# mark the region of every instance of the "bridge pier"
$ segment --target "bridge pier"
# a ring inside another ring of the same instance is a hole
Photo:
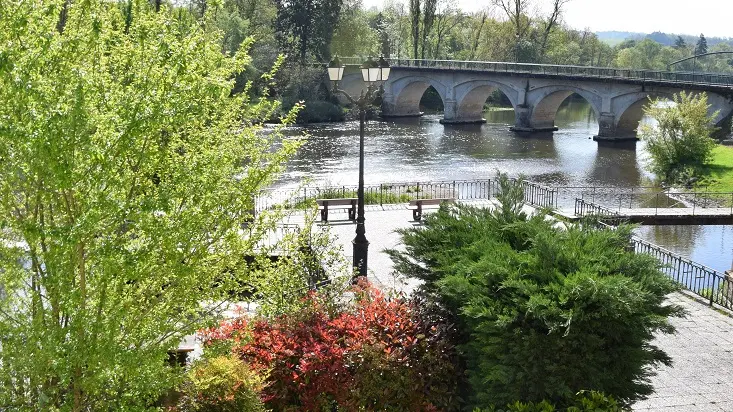
[[[439,120],[441,124],[479,124],[486,123],[486,119],[482,118],[480,110],[476,111],[478,114],[471,115],[467,116],[465,115],[466,111],[461,112],[459,109],[458,102],[452,99],[446,99],[444,103],[444,114],[443,119]],[[481,108],[483,108],[482,104]]]
[[[593,136],[593,140],[599,142],[634,142],[639,140],[635,130],[625,130],[621,124],[617,125],[615,113],[605,112],[600,114],[598,119],[599,127],[599,131],[598,135]]]
[[[523,133],[546,132],[551,132],[559,130],[556,126],[542,125],[533,125],[531,121],[531,117],[533,109],[525,105],[519,105],[515,107],[515,125],[509,128],[511,131]]]
[[[386,118],[398,118],[419,117],[425,114],[419,110],[419,105],[400,105],[396,103],[394,96],[386,90],[385,91],[382,98],[381,111],[381,117]]]

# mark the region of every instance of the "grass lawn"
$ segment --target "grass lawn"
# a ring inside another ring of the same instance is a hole
[[[713,155],[712,159],[705,169],[705,175],[696,185],[696,189],[718,192],[733,192],[733,146],[725,146],[719,145],[713,151]]]

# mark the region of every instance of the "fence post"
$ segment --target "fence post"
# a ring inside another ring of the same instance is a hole
[[[714,297],[716,288],[715,285],[716,278],[714,275],[712,279],[712,284],[710,289],[710,293],[709,306],[711,306],[712,307],[714,303]]]

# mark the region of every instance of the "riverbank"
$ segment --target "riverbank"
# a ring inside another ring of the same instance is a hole
[[[695,184],[697,189],[702,189],[706,191],[717,192],[733,192],[733,147],[720,145],[714,149],[712,158],[708,165],[706,165],[703,178]]]

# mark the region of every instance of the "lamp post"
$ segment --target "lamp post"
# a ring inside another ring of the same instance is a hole
[[[376,96],[377,86],[382,84],[388,79],[390,70],[389,65],[382,56],[377,63],[370,58],[361,65],[361,71],[364,82],[368,85],[366,92],[362,91],[359,97],[355,99],[343,90],[338,88],[338,82],[342,80],[344,69],[337,56],[329,63],[328,70],[329,79],[333,82],[333,92],[344,95],[350,103],[359,108],[360,122],[359,167],[359,174],[357,198],[356,236],[352,242],[353,246],[353,265],[358,271],[358,276],[367,276],[368,241],[365,235],[364,198],[364,141],[366,117],[366,112]]]

